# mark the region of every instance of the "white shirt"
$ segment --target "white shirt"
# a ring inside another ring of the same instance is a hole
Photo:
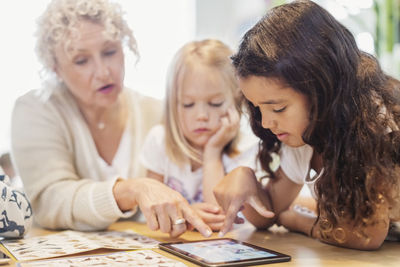
[[[323,172],[322,169],[320,173],[316,173],[313,169],[310,168],[310,164],[313,153],[313,148],[307,144],[300,147],[291,147],[286,145],[282,143],[280,151],[280,166],[283,171],[290,180],[297,184],[307,184],[310,190],[313,197],[316,198],[314,187],[316,180],[320,177]],[[314,178],[316,174],[318,177]]]
[[[149,170],[164,176],[164,183],[173,189],[179,192],[191,203],[201,202],[203,201],[202,190],[202,183],[203,171],[202,167],[192,172],[190,164],[185,164],[179,166],[170,160],[167,155],[165,148],[165,131],[163,125],[157,125],[151,129],[145,140],[139,159],[143,166]],[[232,158],[225,154],[222,155],[222,160],[226,173],[239,166],[246,166],[255,169],[256,167],[256,156],[258,152],[258,143],[254,143],[250,144],[245,144],[240,150],[240,143],[239,146],[240,154]],[[248,140],[243,140],[242,144]]]
[[[104,161],[104,159],[98,154],[98,163],[106,177],[106,180],[112,180],[116,178],[121,177],[129,178],[129,162],[131,162],[131,151],[130,149],[132,141],[132,137],[130,134],[130,125],[128,120],[126,125],[122,136],[117,150],[112,161],[111,165]]]

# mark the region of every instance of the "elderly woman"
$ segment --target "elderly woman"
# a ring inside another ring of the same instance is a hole
[[[189,206],[187,202],[180,194],[157,181],[141,177],[145,171],[139,166],[138,152],[145,136],[150,128],[159,121],[161,111],[159,102],[124,87],[124,46],[137,55],[136,42],[129,27],[123,17],[119,6],[106,0],[53,0],[39,20],[37,48],[38,55],[48,76],[44,88],[31,91],[18,99],[13,112],[12,125],[12,151],[18,173],[22,178],[35,213],[35,219],[41,226],[53,229],[66,228],[81,230],[93,230],[104,229],[120,218],[132,217],[138,206],[145,216],[150,229],[162,231],[177,236],[186,230],[186,221],[194,226],[205,236],[211,235],[211,231]]]

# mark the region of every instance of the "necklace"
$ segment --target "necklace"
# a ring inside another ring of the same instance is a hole
[[[105,129],[105,123],[104,122],[100,122],[98,123],[97,124],[97,129],[101,130]]]

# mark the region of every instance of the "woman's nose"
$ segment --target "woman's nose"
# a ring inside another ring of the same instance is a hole
[[[96,62],[95,68],[95,72],[96,78],[100,79],[98,80],[103,80],[108,78],[110,74],[109,68],[107,64],[101,60],[98,60],[98,62]]]

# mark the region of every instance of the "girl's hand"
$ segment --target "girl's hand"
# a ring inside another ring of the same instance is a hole
[[[205,146],[204,154],[208,156],[212,153],[219,157],[223,149],[236,135],[239,130],[240,124],[240,117],[238,112],[233,106],[227,109],[227,114],[221,117],[221,126],[214,135],[210,138]]]
[[[225,216],[222,211],[220,207],[214,204],[201,202],[203,203],[196,203],[191,205],[192,207],[203,221],[214,231],[217,231],[221,229],[223,225],[225,218]]]
[[[249,204],[253,208],[261,215],[268,218],[272,218],[275,214],[268,210],[260,198],[265,197],[265,193],[256,179],[253,170],[247,167],[238,167],[226,175],[214,189],[214,194],[217,201],[225,213],[225,221],[220,231],[220,236],[224,235],[231,229],[232,225],[237,219],[237,214],[245,203]]]

